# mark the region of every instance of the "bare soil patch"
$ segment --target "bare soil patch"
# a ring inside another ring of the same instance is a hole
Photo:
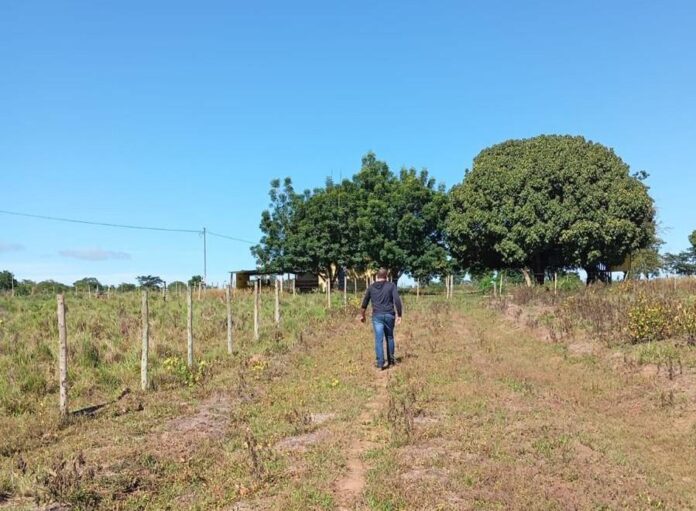
[[[192,415],[174,418],[167,423],[163,432],[158,435],[158,441],[166,451],[176,451],[182,453],[189,452],[193,450],[204,441],[211,439],[220,439],[225,435],[230,421],[230,415],[233,405],[233,400],[227,395],[220,393],[215,393],[200,404],[197,411]]]
[[[275,444],[275,448],[282,451],[303,451],[316,444],[326,440],[330,435],[330,431],[323,429],[286,438],[281,440]]]

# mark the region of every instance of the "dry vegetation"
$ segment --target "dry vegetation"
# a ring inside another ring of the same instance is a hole
[[[0,490],[10,507],[31,509],[51,503],[66,504],[65,509],[223,509],[227,510],[396,509],[684,509],[696,507],[692,464],[696,451],[694,395],[687,392],[689,340],[672,331],[668,340],[634,343],[625,327],[616,325],[616,338],[595,337],[591,316],[574,315],[572,327],[563,325],[568,303],[629,302],[626,311],[641,307],[649,288],[638,291],[617,286],[558,297],[517,291],[520,305],[496,303],[508,316],[507,320],[484,300],[461,292],[448,302],[441,296],[406,297],[406,319],[397,335],[398,368],[384,372],[374,371],[371,330],[355,321],[356,303],[325,313],[322,296],[287,297],[283,329],[266,328],[259,344],[250,339],[250,303],[237,301],[237,353],[229,358],[224,351],[224,303],[211,296],[198,306],[200,330],[211,328],[197,346],[197,357],[210,365],[200,379],[178,378],[163,361],[186,354],[183,302],[153,307],[155,341],[168,347],[154,363],[156,389],[146,394],[135,391],[92,415],[76,417],[59,427],[52,360],[41,366],[49,386],[26,400],[15,397],[1,412]],[[103,363],[119,331],[119,315],[113,316],[110,337],[97,342],[101,362],[96,366],[74,363],[76,406],[117,398],[123,386],[137,387],[139,338],[135,319],[119,362]],[[54,351],[55,333],[28,336],[16,321],[17,308],[44,309],[47,319],[53,314],[53,302],[42,305],[3,303],[2,363],[13,367],[12,388],[22,381],[19,358],[8,350],[8,339],[24,343]],[[641,347],[671,345],[683,362],[647,377],[632,360]],[[664,284],[653,285],[661,301],[688,306],[692,291],[685,282],[676,293]],[[89,308],[71,304],[72,321],[97,321]],[[120,376],[107,383],[96,378],[101,370]],[[164,312],[178,310],[183,318],[177,323]],[[137,318],[137,298],[132,298],[128,310]],[[80,326],[72,322],[69,331],[79,338]],[[71,359],[82,360],[79,342]],[[269,325],[272,312],[267,307],[263,315]]]
[[[557,296],[545,289],[513,288],[511,294],[493,304],[514,320],[543,330],[547,339],[554,342],[562,342],[578,350],[594,353],[602,352],[616,358],[620,355],[627,365],[655,365],[657,370],[673,377],[676,370],[680,375],[696,367],[696,279],[684,278],[619,283],[610,286],[598,285],[568,293],[561,293]]]

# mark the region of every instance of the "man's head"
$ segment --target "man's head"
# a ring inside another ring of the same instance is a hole
[[[386,280],[388,275],[388,270],[384,268],[380,268],[377,273],[377,279],[380,280]]]

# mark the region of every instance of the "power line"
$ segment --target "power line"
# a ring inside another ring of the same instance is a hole
[[[249,244],[255,244],[255,242],[239,238],[229,236],[213,232],[212,232],[208,230],[206,234],[217,237],[234,241],[241,242]]]
[[[233,241],[245,243],[253,245],[255,242],[209,231],[204,226],[201,230],[170,228],[134,225],[91,221],[25,213],[5,210],[0,210],[0,214],[61,222],[117,228],[137,230],[142,230],[166,232],[173,232],[197,234],[203,236],[203,280],[205,281],[207,277],[207,241],[206,236],[209,235]]]
[[[82,224],[102,226],[117,228],[133,229],[138,230],[146,230],[172,232],[177,232],[201,234],[204,232],[199,230],[168,228],[159,227],[141,226],[90,221],[49,216],[16,212],[4,210],[0,210],[0,213],[15,216],[34,218],[55,221]]]
[[[40,219],[54,221],[82,224],[118,228],[141,230],[146,230],[168,232],[173,232],[190,233],[204,235],[205,228],[201,230],[195,229],[185,229],[132,225],[91,221],[33,214],[4,210],[0,210],[0,214]],[[208,230],[207,234],[221,238],[249,244],[254,244],[255,242],[223,234],[212,232]]]

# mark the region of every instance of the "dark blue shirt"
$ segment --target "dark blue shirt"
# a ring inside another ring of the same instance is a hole
[[[373,309],[373,314],[385,314],[383,313],[394,314],[395,308],[398,317],[402,317],[402,303],[398,293],[397,287],[395,283],[388,281],[377,281],[368,287],[362,302],[362,308],[366,309],[370,301],[372,301]]]

